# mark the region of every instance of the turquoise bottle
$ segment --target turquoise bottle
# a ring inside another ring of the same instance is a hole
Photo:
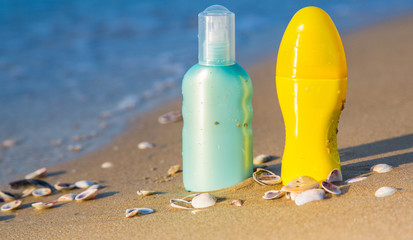
[[[251,122],[253,113],[251,104],[252,88],[251,80],[246,71],[235,62],[235,15],[223,6],[214,5],[209,7],[198,15],[199,33],[199,62],[190,68],[184,76],[182,85],[183,105],[182,110],[184,123],[182,135],[183,177],[185,189],[194,192],[204,192],[222,189],[239,183],[253,174],[252,160],[253,143]]]

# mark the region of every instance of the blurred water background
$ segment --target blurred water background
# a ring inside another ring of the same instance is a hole
[[[119,0],[115,1],[81,0],[0,0],[0,145],[5,140],[17,141],[14,147],[0,147],[0,180],[5,180],[38,168],[71,159],[107,144],[123,129],[130,118],[180,95],[181,79],[186,70],[197,61],[197,14],[210,5],[218,3],[225,6],[236,14],[236,36],[237,62],[244,66],[270,57],[275,58],[282,34],[294,13],[301,8],[310,5],[321,7],[330,14],[341,34],[413,12],[413,1],[409,0],[278,1],[270,0],[205,1],[171,0]],[[79,152],[72,152],[67,147],[71,145],[81,145],[83,149]]]

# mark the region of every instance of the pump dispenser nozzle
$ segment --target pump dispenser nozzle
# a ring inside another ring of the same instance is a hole
[[[220,5],[214,5],[207,8],[198,15],[198,20],[199,32],[198,36],[199,42],[199,64],[203,65],[218,66],[231,65],[235,63],[235,15],[226,8]]]

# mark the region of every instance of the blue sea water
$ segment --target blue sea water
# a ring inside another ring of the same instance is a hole
[[[197,61],[197,14],[210,5],[218,3],[224,5],[236,14],[236,37],[237,61],[244,66],[275,55],[284,30],[294,13],[301,8],[310,5],[319,6],[329,13],[341,33],[347,32],[413,12],[413,0],[404,0],[282,1],[267,0],[255,1],[246,0],[230,1],[146,0],[139,1],[127,0],[107,1],[87,0],[0,0],[0,145],[3,140],[12,139],[18,141],[16,146],[0,149],[0,180],[5,180],[32,170],[77,157],[107,144],[123,129],[130,118],[180,95],[181,79],[186,70]],[[70,152],[67,146],[79,144],[84,148],[80,153]]]

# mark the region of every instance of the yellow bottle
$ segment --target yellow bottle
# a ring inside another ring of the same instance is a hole
[[[345,55],[341,40],[334,24],[328,14],[318,7],[306,7],[297,12],[289,23],[281,42],[277,58],[276,83],[278,97],[284,119],[286,136],[285,147],[282,161],[281,176],[284,184],[299,176],[310,176],[319,181],[325,180],[333,168],[340,168],[340,161],[337,149],[337,130],[339,118],[344,106],[347,87],[347,68]]]

